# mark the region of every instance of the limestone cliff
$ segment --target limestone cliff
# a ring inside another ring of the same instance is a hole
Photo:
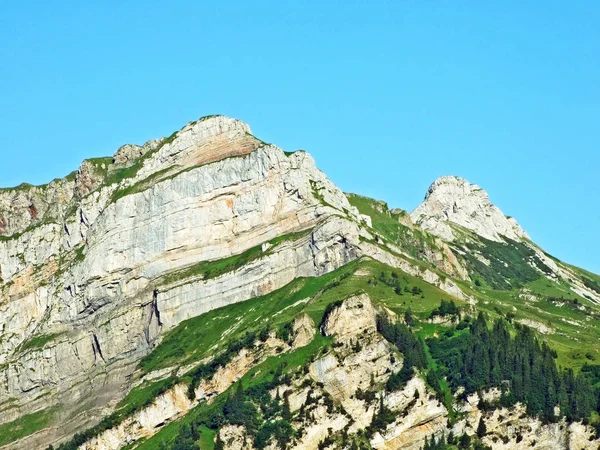
[[[220,306],[258,296],[285,285],[297,276],[314,276],[334,269],[356,258],[360,219],[343,195],[315,166],[311,157],[302,151],[289,155],[253,137],[246,123],[219,116],[191,123],[170,138],[147,145],[145,151],[125,157],[121,148],[113,162],[103,162],[97,174],[90,176],[89,164],[84,164],[74,179],[59,180],[41,188],[32,187],[2,193],[4,236],[0,242],[0,270],[1,276],[0,321],[3,325],[0,343],[0,402],[6,405],[1,421],[9,421],[25,413],[60,405],[61,426],[32,437],[35,442],[51,442],[97,421],[107,406],[120,399],[140,357],[147,353],[165,332],[185,319]],[[232,270],[212,276],[194,269],[200,265],[249,252],[253,253],[245,265],[232,265]],[[277,243],[262,249],[261,244],[283,236]],[[19,447],[30,448],[26,440]],[[138,158],[131,166],[129,158]]]

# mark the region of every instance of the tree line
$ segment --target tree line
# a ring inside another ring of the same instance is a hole
[[[575,375],[572,369],[560,370],[556,362],[556,353],[544,342],[540,342],[530,328],[515,323],[515,336],[512,337],[505,320],[499,318],[490,325],[481,312],[470,324],[468,332],[446,335],[428,339],[427,343],[432,356],[438,363],[440,376],[445,376],[454,392],[464,386],[464,396],[495,387],[500,389],[502,394],[498,402],[503,406],[510,406],[520,402],[527,406],[527,414],[538,417],[546,422],[553,422],[564,416],[570,421],[586,420],[598,407],[599,392],[585,376],[585,372]]]

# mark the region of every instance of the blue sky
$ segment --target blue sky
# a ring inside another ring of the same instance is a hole
[[[12,186],[22,182],[43,183],[73,171],[83,158],[112,154],[123,143],[138,143],[169,134],[187,122],[208,114],[221,113],[248,121],[256,135],[287,150],[306,149],[312,153],[320,167],[344,190],[388,200],[390,206],[414,209],[435,177],[448,174],[460,175],[488,190],[492,200],[507,214],[516,217],[537,243],[559,258],[600,273],[600,174],[600,7],[597,1],[466,2],[437,0],[265,2],[165,2],[153,1],[59,2],[7,0],[0,11],[0,186]]]

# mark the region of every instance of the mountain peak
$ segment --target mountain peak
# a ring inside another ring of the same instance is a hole
[[[125,163],[143,156],[146,152],[151,151],[161,146],[169,145],[182,138],[186,141],[182,144],[189,146],[198,143],[202,144],[211,139],[217,138],[222,135],[251,135],[251,131],[248,124],[240,120],[221,115],[209,115],[190,122],[167,138],[161,138],[148,141],[142,146],[134,144],[126,144],[119,148],[115,154],[114,159],[116,163]]]
[[[505,216],[499,208],[492,204],[486,191],[462,178],[454,176],[442,176],[434,181],[428,189],[424,200],[411,214],[411,219],[422,227],[446,240],[451,241],[455,239],[455,233],[450,223],[456,224],[473,231],[479,235],[494,241],[501,241],[503,236],[516,240],[528,237],[515,219]]]
[[[158,172],[172,171],[178,168],[204,165],[230,157],[243,156],[266,144],[253,136],[249,125],[240,120],[220,115],[210,115],[188,123],[184,127],[165,138],[149,141],[142,146],[132,145],[125,145],[118,150],[113,159],[117,168],[127,167],[138,163],[140,167],[134,182]]]

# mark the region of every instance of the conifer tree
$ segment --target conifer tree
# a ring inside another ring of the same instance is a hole
[[[484,421],[483,416],[480,419],[478,426],[476,431],[477,435],[480,439],[484,437],[487,432],[487,428]]]

